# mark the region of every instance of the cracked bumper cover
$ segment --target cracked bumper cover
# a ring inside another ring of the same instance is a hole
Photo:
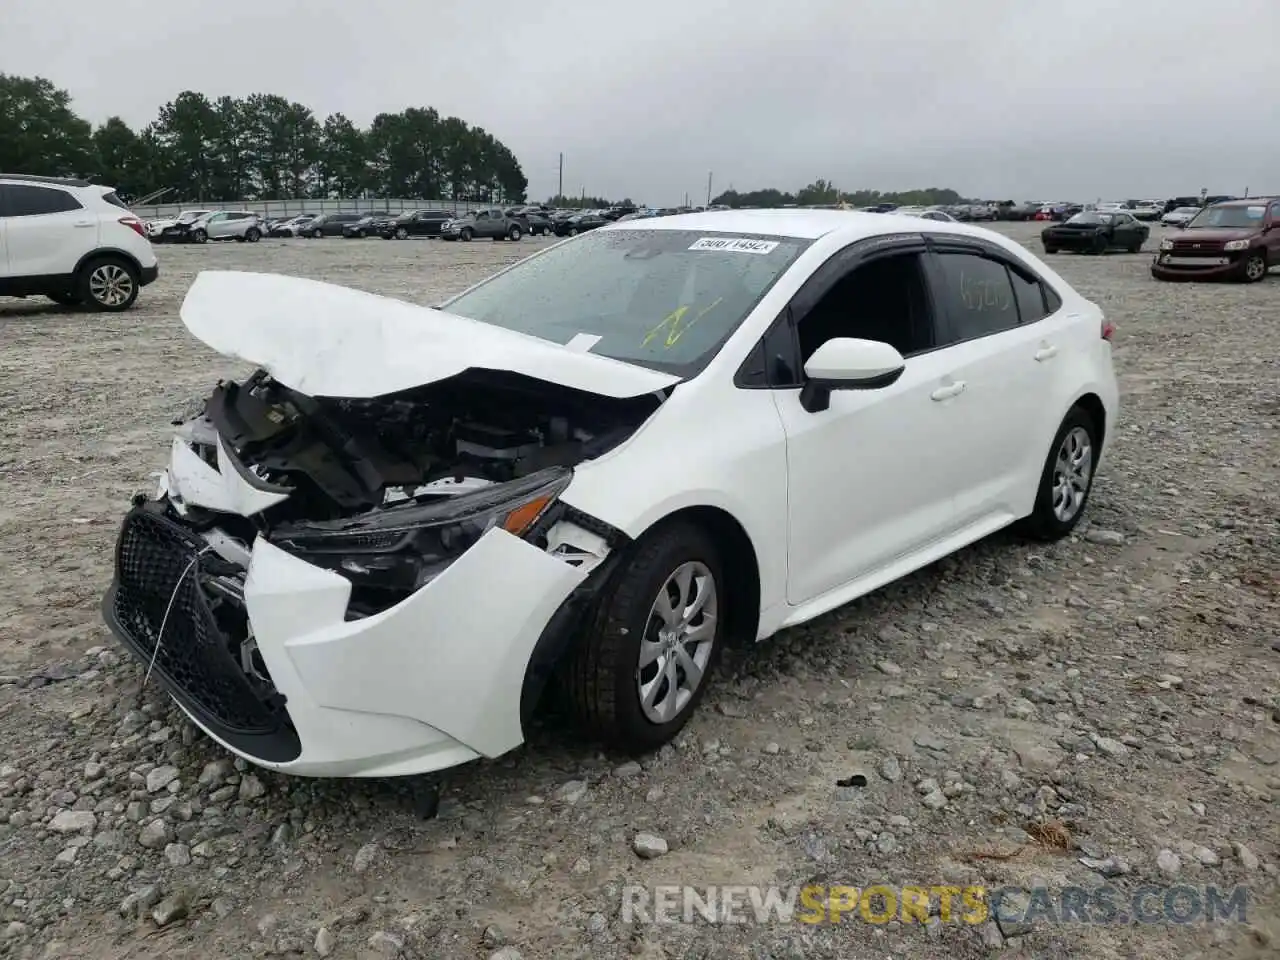
[[[207,708],[211,698],[245,693],[227,686],[246,681],[236,668],[213,621],[193,579],[182,580],[177,556],[146,590],[153,624],[175,595],[151,682],[161,682],[192,720],[226,748],[263,767],[305,776],[396,776],[432,772],[478,758],[499,756],[523,743],[521,703],[527,668],[549,624],[587,574],[498,528],[488,532],[435,579],[394,607],[360,620],[345,619],[352,584],[338,574],[313,566],[260,538],[254,543],[244,589],[244,605],[260,654],[280,699],[274,731],[261,715],[244,721],[252,703],[239,711]],[[139,506],[126,519],[117,558],[117,576],[103,604],[108,625],[146,667],[155,652],[124,599],[139,589],[125,543]],[[189,669],[170,659],[167,649],[174,643],[193,644],[205,661]],[[189,534],[186,557],[199,552],[195,534]],[[173,537],[183,529],[170,522]]]

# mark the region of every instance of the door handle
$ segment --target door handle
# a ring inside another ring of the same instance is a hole
[[[86,228],[95,226],[96,221],[78,221],[74,223],[74,227],[81,228]]]
[[[957,381],[953,383],[939,388],[931,394],[931,398],[935,401],[943,401],[957,396],[964,391],[966,384],[964,381]]]
[[[1042,362],[1053,358],[1058,352],[1057,346],[1051,345],[1044,345],[1034,355],[1035,360]]]

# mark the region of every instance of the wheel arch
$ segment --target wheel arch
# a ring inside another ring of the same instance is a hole
[[[143,268],[137,257],[122,249],[114,247],[98,248],[81,257],[77,263],[72,273],[73,277],[79,277],[84,267],[95,260],[116,258],[124,260],[132,266],[134,270],[141,274]]]

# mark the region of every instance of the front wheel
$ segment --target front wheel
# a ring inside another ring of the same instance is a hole
[[[1090,251],[1093,255],[1101,255],[1105,254],[1108,248],[1109,244],[1108,238],[1104,235],[1099,234],[1094,239]]]
[[[612,577],[586,630],[564,666],[567,697],[584,729],[600,735],[610,744],[629,753],[653,750],[675,737],[700,703],[718,658],[723,637],[727,587],[716,545],[700,527],[687,523],[670,523],[641,538],[629,560]]]
[[[1098,452],[1099,427],[1084,407],[1076,406],[1069,411],[1054,438],[1040,481],[1033,511],[1023,522],[1024,530],[1036,539],[1048,541],[1058,540],[1068,535],[1080,521],[1090,495]]]
[[[191,236],[194,243],[203,243],[207,242],[208,238],[207,232],[202,229],[196,229]]]
[[[323,236],[323,231],[320,229],[316,229],[309,235],[314,239],[321,239]]]
[[[255,243],[259,242],[261,235],[260,231],[256,228],[250,228],[245,235],[245,240],[250,243]]]
[[[407,228],[401,227],[395,230],[395,238],[399,240],[407,239],[408,233]]]
[[[569,236],[577,236],[579,232],[578,228],[574,227],[570,228],[568,232]]]
[[[1244,280],[1249,283],[1262,281],[1266,276],[1268,268],[1267,261],[1264,253],[1258,252],[1250,254],[1245,262],[1242,274]]]
[[[465,242],[471,242],[473,235],[473,231],[469,228],[463,228],[459,234],[459,239]]]
[[[1058,248],[1056,247],[1047,246],[1044,248],[1046,254],[1052,255],[1058,253]]]

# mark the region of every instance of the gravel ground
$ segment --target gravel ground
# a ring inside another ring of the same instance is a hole
[[[219,376],[245,373],[190,339],[176,316],[182,296],[199,268],[226,267],[307,275],[428,304],[541,245],[331,240],[160,249],[162,275],[125,317],[78,314],[31,300],[0,303],[0,554],[6,561],[0,608],[0,956],[234,959],[258,956],[576,958],[985,957],[1275,957],[1280,951],[1280,527],[1280,278],[1253,285],[1162,285],[1148,278],[1149,256],[1055,257],[1055,265],[1119,325],[1115,350],[1125,404],[1115,442],[1079,536],[1045,548],[1002,534],[732,660],[680,741],[638,764],[604,755],[548,717],[520,752],[451,775],[436,820],[417,820],[405,783],[287,780],[233,761],[193,729],[115,648],[98,614],[119,517],[165,459],[170,420],[190,410]],[[623,884],[835,883],[1112,885],[1124,893],[1144,884],[1249,885],[1246,923],[1085,926],[1042,923],[628,924],[620,917]],[[1001,228],[1030,243],[1034,225]]]

